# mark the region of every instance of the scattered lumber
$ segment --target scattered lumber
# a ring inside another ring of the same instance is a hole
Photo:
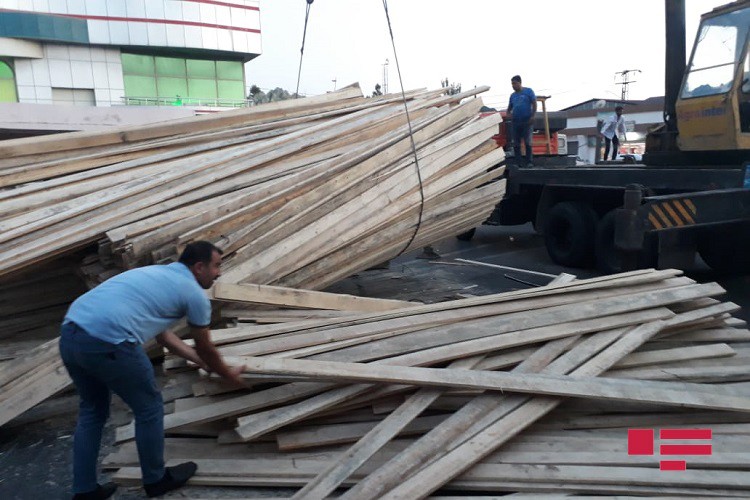
[[[750,430],[750,391],[741,383],[699,383],[655,376],[656,372],[675,366],[698,372],[743,366],[749,350],[733,339],[743,339],[746,331],[726,325],[737,305],[716,300],[724,291],[714,284],[700,285],[674,271],[646,270],[586,280],[555,282],[540,288],[396,309],[311,317],[290,315],[286,321],[273,324],[243,324],[214,332],[224,353],[245,364],[249,389],[177,399],[165,423],[174,460],[196,459],[200,468],[192,484],[297,487],[295,498],[326,498],[341,487],[343,498],[425,498],[442,487],[477,492],[559,492],[598,495],[602,494],[741,496],[750,494],[743,438]],[[658,471],[658,463],[669,456],[628,456],[627,428],[713,428],[713,455],[684,456],[693,475]],[[132,425],[117,430],[122,449],[105,460],[119,482],[138,482]],[[208,388],[200,374],[193,372],[197,387]]]

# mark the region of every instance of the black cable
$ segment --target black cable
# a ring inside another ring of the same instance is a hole
[[[314,0],[307,0],[306,10],[305,21],[303,32],[303,38],[302,42],[299,66],[298,72],[298,76],[295,94],[295,99],[299,97],[299,87],[301,75],[301,70],[306,36],[306,32],[308,23],[310,8]]]
[[[417,151],[413,136],[413,132],[405,94],[401,72],[395,45],[395,43],[387,2],[387,0],[383,0],[383,4],[388,25],[389,32],[392,43],[393,51],[402,94],[409,132],[409,136],[411,143],[419,185],[420,199],[421,198],[419,216],[417,226],[409,241],[400,253],[403,253],[413,242],[421,226],[423,216],[425,197],[423,187],[423,183],[419,166]]]

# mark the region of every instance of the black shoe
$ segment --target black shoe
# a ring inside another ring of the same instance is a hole
[[[182,487],[197,471],[197,464],[191,461],[187,462],[171,467],[167,467],[164,475],[161,480],[154,483],[145,484],[144,488],[148,497],[155,497],[164,495],[168,492]]]
[[[112,496],[117,489],[117,484],[110,482],[103,485],[97,484],[97,488],[93,491],[82,493],[78,493],[73,496],[73,500],[104,500]]]

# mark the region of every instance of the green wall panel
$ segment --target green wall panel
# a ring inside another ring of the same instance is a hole
[[[125,93],[126,97],[156,97],[157,95],[156,80],[152,77],[141,76],[135,75],[124,75]]]
[[[10,80],[0,80],[0,102],[18,102],[15,85],[14,81]]]
[[[219,99],[245,100],[244,77],[242,62],[186,59],[182,58],[123,53],[122,60],[126,96],[172,99],[179,95],[185,104],[190,104],[190,99],[200,100]]]
[[[243,69],[243,65],[241,62],[229,61],[217,61],[216,63],[218,79],[225,80],[235,80],[244,81]]]
[[[244,90],[244,83],[240,81],[234,81],[220,80],[217,82],[218,90],[218,97],[224,99],[234,99],[241,100],[245,99]]]
[[[159,77],[156,81],[158,93],[158,96],[163,97],[175,97],[179,95],[180,97],[184,98],[188,96],[188,87],[187,82],[184,78],[163,77]]]
[[[0,61],[0,79],[9,80],[7,79],[12,80],[14,79],[14,75],[13,71],[8,64],[2,61]]]
[[[121,58],[123,69],[123,74],[131,75],[154,76],[155,74],[155,70],[154,57],[145,55],[129,54],[123,52]]]
[[[189,97],[194,98],[217,98],[217,89],[215,80],[201,79],[192,78],[188,80]]]
[[[187,72],[188,78],[195,78],[216,79],[216,66],[215,61],[197,60],[193,60],[187,59]]]
[[[163,76],[180,77],[184,79],[186,76],[186,60],[179,58],[155,57],[156,75]]]
[[[17,102],[18,100],[16,91],[16,87],[13,70],[8,64],[3,61],[0,61],[0,102]]]

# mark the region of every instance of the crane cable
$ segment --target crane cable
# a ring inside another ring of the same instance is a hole
[[[304,25],[303,34],[302,44],[300,52],[300,57],[297,82],[295,94],[295,99],[299,97],[299,89],[301,74],[302,63],[304,54],[304,49],[306,36],[306,32],[308,23],[309,15],[311,6],[314,0],[306,0],[307,3],[306,8],[305,21]]]
[[[418,233],[422,223],[425,201],[423,182],[419,165],[419,161],[412,128],[401,72],[395,44],[395,40],[392,28],[389,12],[387,0],[382,0],[388,25],[399,81],[408,127],[410,140],[413,154],[417,177],[419,182],[420,204],[420,208],[419,215],[416,227],[405,247],[399,252],[402,253],[408,249],[414,241]]]
[[[407,103],[400,66],[397,54],[387,0],[382,0],[393,50],[402,97],[409,133],[409,137],[414,158],[414,163],[419,184],[420,202],[420,207],[418,219],[416,227],[405,247],[399,252],[402,253],[408,249],[416,238],[422,223],[425,203],[425,197],[417,150],[413,135],[413,130]],[[300,59],[298,73],[297,85],[295,93],[295,98],[299,98],[299,87],[306,34],[309,16],[310,8],[314,0],[307,0],[306,10],[302,44],[300,52]]]

